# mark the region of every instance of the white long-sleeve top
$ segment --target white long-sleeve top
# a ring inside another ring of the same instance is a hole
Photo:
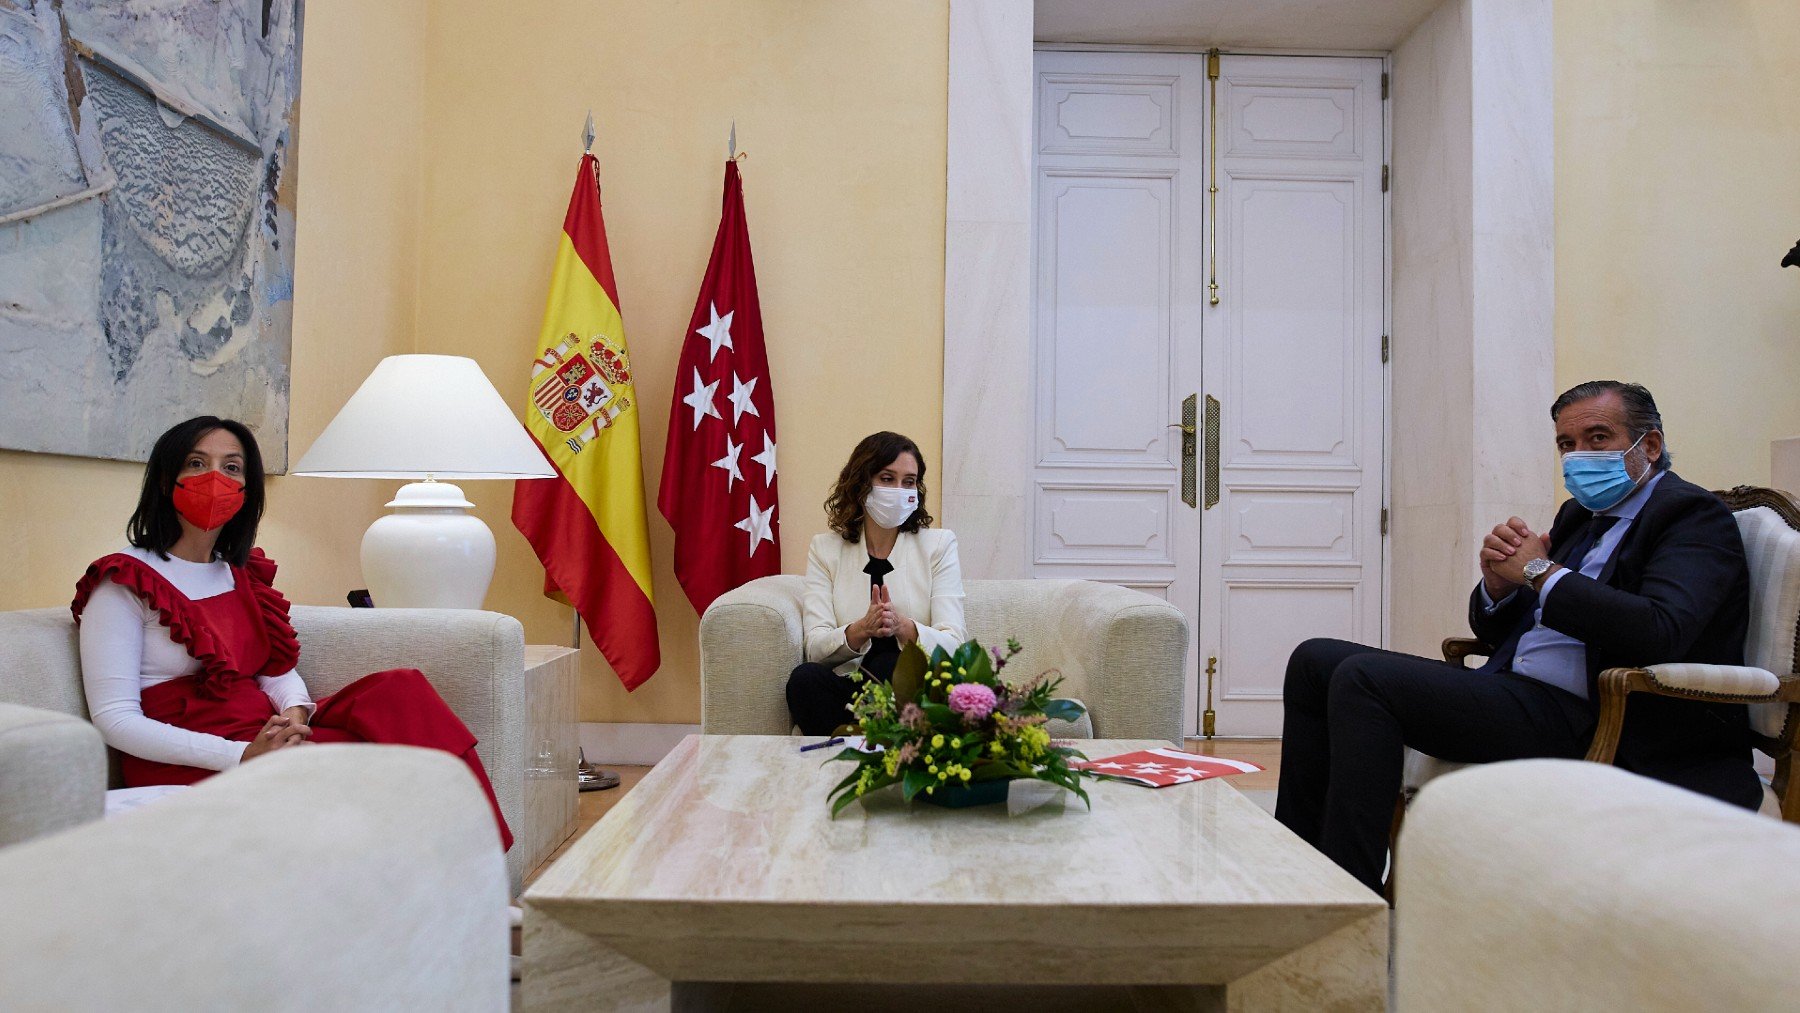
[[[172,639],[156,611],[128,589],[109,580],[96,587],[82,613],[79,634],[83,681],[91,719],[109,746],[141,759],[221,771],[238,765],[246,744],[215,735],[188,730],[144,716],[141,693],[148,687],[199,672],[201,664]],[[147,564],[190,600],[199,601],[234,590],[232,571],[226,562],[197,563],[132,547],[121,551]],[[279,711],[296,705],[312,709],[314,704],[297,670],[273,677],[257,677],[257,682]]]

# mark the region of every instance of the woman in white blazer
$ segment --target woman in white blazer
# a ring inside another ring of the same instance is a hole
[[[804,604],[805,662],[792,671],[785,690],[792,719],[806,735],[826,735],[850,720],[848,707],[859,687],[848,675],[859,668],[879,681],[890,679],[901,648],[916,643],[928,653],[936,647],[952,650],[964,641],[963,591],[955,536],[951,531],[930,529],[932,519],[924,506],[926,464],[916,443],[900,434],[881,431],[859,442],[825,504],[831,531],[815,536],[810,544]]]

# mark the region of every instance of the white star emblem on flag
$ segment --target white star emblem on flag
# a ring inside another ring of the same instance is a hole
[[[734,349],[730,332],[734,312],[728,312],[721,317],[715,303],[709,302],[709,312],[711,319],[707,325],[696,329],[696,333],[708,339],[710,346],[709,363],[715,359],[719,348]]]
[[[744,414],[760,417],[760,413],[750,398],[759,379],[753,376],[747,383],[738,377],[734,372],[732,376],[734,386],[729,398],[734,410],[733,426],[735,426]]]
[[[761,465],[764,469],[765,485],[772,485],[777,472],[776,459],[776,444],[766,430],[763,435],[765,444],[763,450],[752,457],[752,461]]]
[[[725,456],[716,461],[712,462],[712,466],[726,471],[728,479],[728,492],[732,489],[735,480],[743,480],[743,476],[740,470],[738,457],[744,445],[734,443],[729,432],[726,437],[727,446]]]
[[[749,554],[753,556],[761,541],[774,541],[771,524],[774,511],[773,507],[766,511],[762,510],[753,494],[749,499],[748,516],[734,525],[738,529],[749,533]]]
[[[696,431],[702,419],[707,416],[723,419],[714,403],[716,391],[721,381],[715,381],[711,384],[704,384],[696,367],[693,371],[694,390],[682,401],[694,410],[692,426]]]

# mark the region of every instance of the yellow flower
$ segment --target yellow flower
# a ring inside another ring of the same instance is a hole
[[[939,768],[934,762],[933,764],[929,764],[928,769],[928,773],[937,773]]]
[[[941,734],[935,734],[931,741],[931,746],[934,748],[942,748],[945,742],[945,737]]]
[[[1004,744],[997,740],[990,743],[990,752],[997,756],[1004,753]]]
[[[966,676],[967,672],[966,668],[960,666],[955,670],[959,676]]]
[[[959,776],[962,781],[967,782],[971,779],[972,775],[971,771],[967,769],[964,769],[959,772]]]
[[[899,755],[897,750],[889,749],[885,754],[883,759],[884,769],[889,776],[894,776],[897,772],[899,764]]]
[[[960,737],[956,737],[951,740],[951,747],[960,749],[962,746],[962,741]]]
[[[942,781],[947,779],[948,775],[948,771],[938,771],[937,776],[938,780]]]

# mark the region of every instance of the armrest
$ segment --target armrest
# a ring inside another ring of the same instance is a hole
[[[97,730],[87,722],[62,713],[10,704],[0,704],[0,848],[101,818],[103,814],[107,775],[106,748]]]
[[[1494,648],[1482,641],[1473,638],[1451,637],[1443,640],[1441,648],[1444,660],[1466,668],[1465,659],[1471,655],[1490,656]]]
[[[1772,820],[1683,789],[1599,765],[1557,760],[1528,760],[1479,765],[1428,783],[1407,816],[1397,847],[1396,991],[1400,1010],[1442,1010],[1484,1005],[1517,1009],[1751,1009],[1784,1006],[1800,986],[1784,915],[1800,907],[1800,834]]]
[[[1085,675],[1085,685],[1070,687],[1067,695],[1079,695],[1089,707],[1095,738],[1164,740],[1179,745],[1183,740],[1182,720],[1188,628],[1184,615],[1168,602],[1138,590],[1098,582],[1072,581],[1060,595],[1059,620],[1064,655]]]
[[[1693,663],[1654,664],[1645,670],[1649,677],[1651,692],[1674,691],[1683,695],[1698,694],[1710,697],[1726,697],[1763,702],[1774,702],[1782,690],[1781,680],[1774,674],[1761,668]]]
[[[0,1008],[114,1009],[153,1006],[186,1009],[318,1008],[359,1009],[505,1009],[509,988],[505,872],[489,807],[464,765],[443,753],[406,747],[324,745],[277,752],[124,816],[0,851],[0,895],[16,916],[0,935]]]
[[[317,699],[371,673],[398,668],[418,668],[478,740],[477,752],[487,770],[503,815],[517,833],[525,827],[524,782],[527,753],[523,676],[524,632],[517,618],[493,612],[449,609],[363,609],[295,606],[291,616],[301,644],[300,674]],[[508,859],[515,886],[522,884],[524,848],[515,847]]]
[[[703,734],[785,734],[793,727],[785,702],[785,680],[805,656],[802,604],[804,577],[788,575],[759,578],[717,597],[701,617],[699,630],[701,661],[701,722]]]

